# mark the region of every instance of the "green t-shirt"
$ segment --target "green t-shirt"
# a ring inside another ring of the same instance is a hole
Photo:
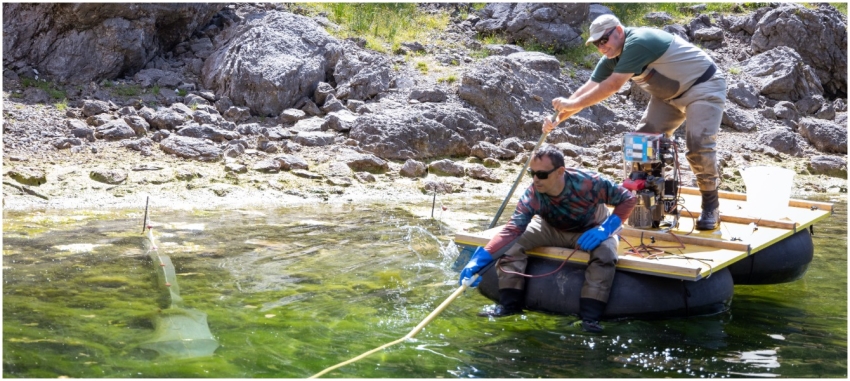
[[[603,57],[598,63],[591,77],[592,81],[599,83],[605,80],[613,73],[632,73],[636,75],[641,74],[648,64],[656,60],[664,54],[673,42],[674,35],[656,28],[640,28],[624,28],[625,38],[624,46],[620,56],[610,59]]]

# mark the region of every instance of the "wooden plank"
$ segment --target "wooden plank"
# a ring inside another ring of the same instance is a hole
[[[627,237],[643,237],[647,239],[655,238],[655,239],[672,243],[676,243],[681,242],[687,244],[695,244],[705,246],[741,251],[749,251],[749,245],[744,243],[739,243],[735,241],[681,234],[669,233],[664,232],[660,230],[646,230],[633,228],[624,225],[623,229],[620,234]]]
[[[642,257],[635,254],[627,253],[632,247],[621,244],[618,251],[619,260],[616,266],[618,270],[692,281],[696,281],[709,276],[713,273],[747,256],[746,252],[693,245],[689,245],[681,254],[674,254],[670,253],[651,257]],[[572,263],[586,265],[590,255],[586,251],[555,247],[539,247],[527,252],[528,255],[562,261],[569,257],[568,261]],[[490,238],[467,236],[466,239],[456,239],[456,243],[474,246],[484,246]]]
[[[627,255],[623,255],[624,248],[620,247],[619,258],[616,268],[620,270],[645,273],[653,275],[658,275],[663,274],[667,277],[694,281],[700,279],[701,267],[693,265],[684,265],[681,263],[666,263],[659,260],[648,260],[635,256]],[[585,251],[554,247],[540,247],[527,252],[527,254],[535,256],[548,258],[562,261],[569,256],[569,262],[574,263],[586,264],[589,259],[589,254]]]
[[[824,203],[818,203],[827,206],[814,208],[789,206],[786,218],[777,220],[773,219],[765,219],[749,215],[745,200],[724,199],[720,199],[721,221],[727,223],[734,223],[746,225],[752,223],[762,226],[773,227],[795,231],[809,226],[815,222],[822,220],[832,214],[832,204]],[[685,207],[682,213],[682,217],[693,218],[697,218],[700,214],[694,210],[699,210],[701,202],[701,197],[692,195],[680,195],[684,201]]]
[[[789,199],[789,206],[797,208],[805,208],[819,210],[826,210],[831,213],[834,212],[832,203],[809,201],[810,200],[793,199]],[[747,197],[746,193],[722,191],[718,191],[718,194],[721,199],[725,199],[741,201],[746,201]],[[683,194],[696,195],[700,196],[701,194],[698,188],[688,187],[680,187],[680,193]]]

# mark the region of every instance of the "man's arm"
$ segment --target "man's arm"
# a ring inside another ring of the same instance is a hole
[[[508,244],[512,242],[517,238],[524,233],[528,225],[531,221],[535,213],[536,207],[539,207],[539,203],[536,198],[532,187],[530,186],[519,200],[515,211],[508,222],[501,231],[491,238],[485,248],[489,253],[495,253]]]
[[[556,110],[560,112],[567,111],[576,111],[596,104],[606,99],[618,91],[634,74],[632,73],[614,73],[602,82],[598,83],[590,81],[586,83],[574,94],[568,99],[560,97],[553,99],[553,105]]]
[[[590,91],[599,85],[598,84],[598,83],[591,80],[589,80],[584,84],[568,98],[570,99],[574,99],[579,97]]]
[[[553,121],[548,118],[544,120],[542,128],[543,133],[548,134],[560,123],[585,108],[596,104],[616,93],[634,74],[629,73],[614,73],[601,83],[599,83],[589,80],[583,85],[568,99],[561,97],[553,99],[552,104],[558,114],[557,120]]]

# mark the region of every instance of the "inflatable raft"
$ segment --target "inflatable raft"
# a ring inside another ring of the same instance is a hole
[[[734,284],[769,284],[789,282],[802,278],[813,258],[813,244],[810,230],[815,222],[828,218],[833,213],[832,204],[790,199],[787,217],[771,220],[748,215],[745,193],[721,192],[721,229],[702,232],[694,229],[696,215],[686,210],[699,210],[700,200],[698,188],[681,188],[680,195],[684,200],[685,207],[676,229],[636,229],[626,226],[620,234],[619,261],[604,319],[685,317],[720,313],[728,309],[734,292]],[[588,256],[587,252],[555,247],[541,247],[530,251],[527,273],[533,275],[549,273],[561,265],[566,257],[568,263],[557,273],[546,277],[528,279],[526,285],[526,309],[560,314],[579,314],[578,302]],[[484,246],[502,226],[481,232],[456,234],[455,241],[461,250],[456,266],[463,266],[477,246]],[[498,289],[495,268],[491,268],[484,276],[479,288],[480,293],[498,302]]]

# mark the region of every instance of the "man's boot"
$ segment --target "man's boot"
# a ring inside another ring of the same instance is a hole
[[[607,303],[591,298],[580,298],[580,326],[584,331],[597,333],[602,331],[603,327],[599,322],[607,304]],[[572,324],[575,326],[579,325],[579,321]]]
[[[502,317],[522,313],[522,307],[524,303],[524,290],[514,289],[499,289],[499,305],[492,309],[488,309],[478,313],[478,316],[485,317]]]
[[[701,191],[702,197],[702,211],[697,221],[697,230],[714,230],[718,228],[720,223],[719,201],[718,190],[714,190],[712,191]]]

